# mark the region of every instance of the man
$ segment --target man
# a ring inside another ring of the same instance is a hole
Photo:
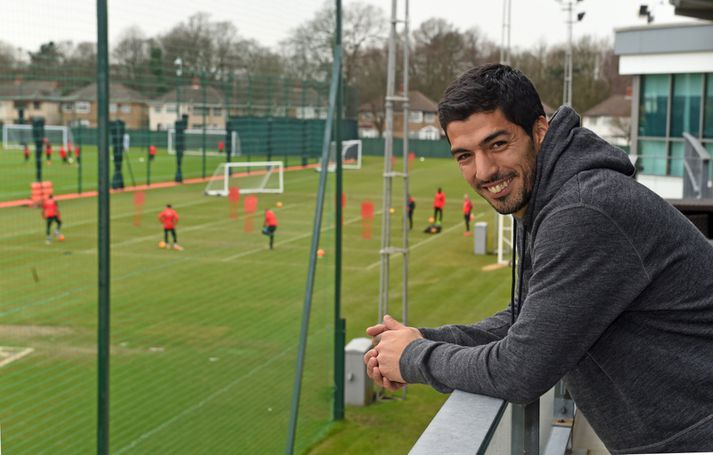
[[[463,211],[464,218],[465,222],[465,227],[466,229],[464,233],[465,237],[470,235],[470,222],[472,214],[473,205],[471,200],[468,194],[464,194]]]
[[[409,229],[411,230],[413,227],[413,214],[416,206],[414,198],[409,194],[408,197],[408,211]]]
[[[277,228],[278,224],[276,216],[272,210],[266,209],[264,213],[265,217],[264,220],[262,234],[269,237],[269,249],[272,250],[273,249],[274,235]]]
[[[485,65],[466,72],[449,86],[439,104],[439,117],[451,145],[451,151],[465,180],[500,214],[513,214],[517,223],[518,285],[508,309],[474,325],[452,325],[433,329],[405,327],[387,315],[382,323],[367,329],[367,333],[381,340],[364,357],[370,377],[390,390],[406,383],[426,383],[445,393],[457,389],[523,403],[532,402],[563,378],[577,405],[611,453],[684,452],[713,448],[713,248],[701,233],[671,205],[635,181],[633,168],[626,154],[579,126],[579,116],[569,107],[561,107],[547,124],[537,91],[523,74],[504,65]]]
[[[171,248],[169,244],[169,233],[171,234],[173,242],[172,248],[181,251],[183,248],[177,242],[176,226],[180,219],[178,213],[172,208],[171,204],[167,204],[165,209],[158,214],[158,220],[162,223],[164,230],[164,241],[159,244],[160,248]]]
[[[445,195],[440,187],[439,187],[435,196],[434,197],[433,208],[434,206],[434,213],[433,217],[434,219],[434,223],[441,223],[443,216],[443,209],[445,205]]]
[[[46,242],[48,245],[52,243],[51,230],[52,224],[56,222],[56,226],[54,230],[54,236],[60,241],[64,241],[64,236],[60,233],[61,225],[62,225],[60,212],[56,201],[51,193],[43,203],[43,211],[42,216],[46,221]]]

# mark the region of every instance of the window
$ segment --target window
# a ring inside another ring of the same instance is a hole
[[[702,92],[702,74],[674,74],[673,91],[673,95],[671,109],[671,128],[670,135],[673,137],[681,137],[684,131],[698,137],[700,125],[700,112]]]
[[[76,102],[74,106],[75,112],[81,114],[88,114],[90,111],[90,103],[88,102]]]
[[[131,113],[131,105],[129,104],[122,104],[120,110],[121,108],[121,112],[127,114]]]
[[[439,129],[433,126],[426,126],[418,131],[417,138],[424,140],[438,140],[440,137],[440,133]]]
[[[639,155],[637,163],[637,168],[641,174],[666,176],[668,156],[667,158],[666,145],[664,141],[639,141]]]
[[[176,113],[176,105],[174,104],[169,104],[171,105],[166,105],[166,112],[169,113]],[[159,108],[160,110],[160,107]]]
[[[161,113],[162,111],[162,106],[154,106],[153,109],[154,112],[157,113]],[[175,108],[174,111],[175,113]]]
[[[410,111],[409,114],[409,122],[412,123],[422,123],[423,121],[423,112],[421,111]]]
[[[208,115],[209,113],[209,108],[201,106],[193,106],[192,111],[193,115]]]
[[[639,136],[666,136],[667,107],[668,103],[669,79],[669,75],[645,75],[641,77],[641,90]]]
[[[73,107],[74,107],[73,103],[62,103],[61,107],[61,111],[64,113],[69,113],[73,112]]]
[[[706,94],[704,103],[704,119],[703,136],[709,138],[713,138],[713,73],[707,75],[706,80]]]
[[[222,114],[222,108],[218,107],[214,107],[213,110],[213,115],[217,116],[221,116]]]
[[[435,113],[429,113],[431,112],[427,113],[424,113],[424,120],[423,118],[424,123],[435,123],[436,116]]]
[[[117,104],[115,103],[111,103],[109,107],[109,112],[112,113],[116,113],[117,111]]]
[[[685,145],[684,142],[671,142],[670,147],[669,175],[679,177],[683,176],[684,163],[684,149]]]
[[[713,161],[709,163],[709,186],[712,181],[713,183]],[[711,155],[713,155],[713,143],[708,143],[704,144],[704,146]]]
[[[33,103],[33,107],[35,110],[39,110],[41,107],[41,103],[38,101],[34,101]]]

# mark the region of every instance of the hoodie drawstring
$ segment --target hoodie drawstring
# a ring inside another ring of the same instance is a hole
[[[517,223],[515,218],[513,216],[513,238],[512,247],[511,270],[511,300],[510,304],[511,310],[511,327],[515,322],[515,302],[514,298],[515,292],[515,273],[517,254],[516,255],[517,235]]]
[[[523,272],[522,257],[524,257],[524,253],[526,238],[526,232],[523,228],[523,237],[519,246],[518,244],[517,227],[517,221],[513,216],[513,241],[512,260],[511,283],[511,326],[514,325],[515,321],[521,310],[522,302],[522,283],[524,271]],[[517,282],[517,299],[515,299],[515,286]],[[518,271],[517,276],[517,281],[515,272],[516,266]],[[519,247],[519,255],[517,252]]]

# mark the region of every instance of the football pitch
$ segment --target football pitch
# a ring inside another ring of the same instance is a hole
[[[319,174],[311,169],[285,172],[285,194],[258,195],[258,211],[246,214],[242,203],[233,206],[227,198],[203,196],[204,183],[146,190],[140,205],[132,191],[111,194],[111,453],[281,453],[285,446]],[[97,236],[97,198],[90,197],[59,201],[66,241],[45,245],[44,224],[37,209],[22,207],[0,209],[0,247],[3,251],[0,284],[0,420],[3,448],[9,453],[91,454],[96,448]],[[410,238],[409,319],[414,326],[477,320],[504,306],[509,292],[509,269],[481,271],[496,260],[491,256],[473,256],[473,238],[463,236],[462,198],[467,189],[452,159],[430,159],[413,162],[410,185],[417,204]],[[363,169],[344,173],[345,204],[343,230],[342,312],[347,321],[347,340],[363,335],[365,327],[376,322],[378,307],[383,158],[365,157]],[[318,264],[297,433],[297,450],[303,452],[325,435],[331,418],[334,284],[334,186],[332,174],[327,193],[320,245],[326,251]],[[2,200],[27,197],[34,170],[17,155],[0,154]],[[179,212],[178,239],[185,251],[159,249],[163,231],[155,216],[168,202]],[[441,185],[448,197],[442,234],[424,234],[435,190]],[[56,162],[44,168],[58,193],[74,191],[76,168]],[[262,212],[272,207],[279,221],[274,250],[268,250],[268,238],[261,235]],[[391,313],[400,316],[401,258],[392,258]],[[166,155],[156,158],[153,181],[172,180],[175,158]],[[495,215],[474,197],[476,220],[488,222],[491,250],[494,243]],[[96,160],[85,154],[85,189],[95,188]],[[392,244],[401,245],[401,206],[394,203]],[[200,177],[200,158],[190,157],[185,178]],[[361,203],[374,204],[374,219],[361,219]],[[208,176],[220,159],[209,157]],[[400,200],[401,187],[394,186],[395,200]],[[135,168],[137,184],[146,176]]]

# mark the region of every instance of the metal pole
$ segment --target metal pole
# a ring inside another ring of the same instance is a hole
[[[501,40],[500,63],[506,65],[510,65],[510,47],[511,25],[511,0],[503,0],[503,14],[502,19]]]
[[[391,160],[393,153],[393,120],[394,108],[393,101],[395,89],[396,32],[397,19],[396,15],[397,7],[397,0],[392,0],[391,25],[388,48],[387,85],[387,93],[385,103],[386,116],[384,154],[384,192],[382,216],[381,250],[380,249],[381,261],[379,307],[379,323],[388,310],[390,255],[388,248],[390,244],[390,228],[391,224],[390,211],[392,188],[392,167]]]
[[[408,325],[408,263],[409,233],[408,210],[409,186],[408,158],[409,140],[409,129],[408,124],[410,104],[409,103],[409,0],[405,0],[404,38],[403,65],[403,116],[404,120],[403,131],[403,201],[402,246],[403,250],[402,291],[402,317],[404,325]]]
[[[572,103],[572,48],[573,6],[572,2],[568,1],[565,7],[567,14],[567,41],[565,53],[564,83],[563,98],[563,105],[571,107]]]
[[[109,425],[110,421],[109,406],[109,382],[110,302],[110,210],[109,187],[109,108],[108,19],[107,0],[97,0],[97,91],[98,113],[98,387],[97,454],[107,455],[109,451]]]
[[[205,70],[201,72],[202,99],[203,100],[202,123],[203,127],[202,128],[202,178],[205,178],[206,174],[206,125],[207,119],[206,112],[208,108],[207,103],[206,83]]]

